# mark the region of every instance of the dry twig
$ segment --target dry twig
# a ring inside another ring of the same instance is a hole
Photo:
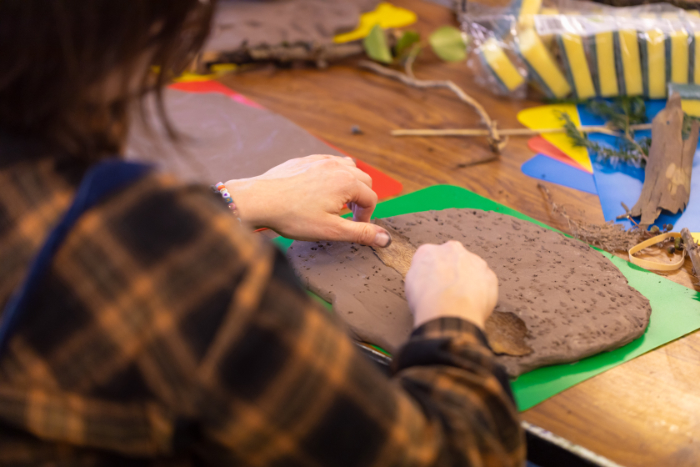
[[[419,80],[404,73],[391,69],[370,61],[360,61],[359,66],[374,72],[380,75],[398,80],[407,85],[420,89],[433,88],[451,90],[463,102],[471,106],[479,115],[483,123],[488,128],[483,135],[488,137],[490,146],[494,152],[499,153],[507,143],[507,137],[502,137],[497,127],[497,122],[492,120],[482,105],[471,97],[452,81],[446,80]]]

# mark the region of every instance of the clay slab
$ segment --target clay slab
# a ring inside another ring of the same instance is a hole
[[[155,117],[152,105],[148,111],[148,119],[154,132],[149,132],[141,119],[135,115],[127,146],[126,154],[128,159],[152,162],[183,179],[208,183],[257,176],[290,159],[315,154],[343,155],[289,120],[266,109],[260,109],[239,103],[222,94],[199,94],[168,89],[163,92],[166,111],[174,126],[183,136],[181,143],[176,144],[168,140],[159,119]]]
[[[442,243],[449,240],[460,241],[470,250],[485,259],[499,278],[499,300],[495,311],[512,312],[524,320],[529,332],[526,342],[534,351],[523,357],[498,356],[511,375],[515,376],[542,366],[571,362],[624,345],[642,335],[648,324],[651,310],[648,300],[629,285],[620,271],[604,256],[582,243],[536,225],[501,214],[476,210],[449,209],[404,215],[386,219],[416,247],[426,243]],[[406,302],[400,273],[383,265],[370,248],[352,244],[335,243],[294,242],[288,251],[288,256],[298,274],[309,289],[333,304],[334,311],[342,317],[356,337],[395,352],[408,337],[412,329],[413,319]]]
[[[215,16],[212,32],[203,50],[217,52],[231,52],[244,47],[251,48],[299,43],[320,45],[332,43],[335,35],[355,29],[359,22],[360,15],[375,8],[378,0],[277,0],[275,1],[224,1],[219,3]]]

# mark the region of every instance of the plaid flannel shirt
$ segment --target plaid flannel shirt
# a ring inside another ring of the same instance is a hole
[[[117,465],[183,465],[380,466],[409,465],[518,466],[524,463],[524,439],[505,373],[496,363],[480,330],[459,319],[439,319],[421,326],[395,358],[392,378],[385,377],[356,348],[335,318],[308,299],[282,255],[273,246],[241,227],[208,188],[188,185],[154,173],[84,214],[54,258],[47,280],[0,358],[0,465],[102,466]],[[86,167],[66,159],[28,156],[30,149],[5,145],[0,152],[0,304],[3,308],[13,292],[23,281],[29,264],[51,228],[68,207]]]

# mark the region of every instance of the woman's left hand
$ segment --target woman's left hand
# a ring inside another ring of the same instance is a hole
[[[377,195],[371,188],[373,179],[355,166],[353,159],[326,155],[313,155],[307,157],[290,160],[257,177],[241,180],[232,180],[225,183],[235,202],[242,220],[256,227],[267,227],[289,238],[312,241],[320,240],[353,242],[376,247],[387,247],[391,242],[389,234],[383,229],[369,222],[377,202]],[[338,216],[346,204],[353,210],[353,220],[344,219]]]

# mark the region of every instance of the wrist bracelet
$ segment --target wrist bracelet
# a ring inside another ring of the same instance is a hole
[[[240,223],[241,221],[237,208],[232,196],[228,191],[226,187],[223,183],[220,182],[212,186],[212,190],[216,193],[219,193],[222,197],[226,203],[228,207],[233,213]]]

